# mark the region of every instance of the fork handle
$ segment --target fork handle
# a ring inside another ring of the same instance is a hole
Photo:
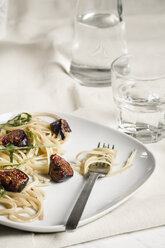
[[[75,230],[78,224],[81,217],[86,204],[93,187],[95,182],[97,179],[99,175],[98,173],[91,173],[88,178],[77,200],[67,221],[66,226],[66,231],[68,231]]]

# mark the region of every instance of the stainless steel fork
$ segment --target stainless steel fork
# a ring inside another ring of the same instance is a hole
[[[109,164],[107,167],[107,164],[103,163],[98,163],[97,161],[97,164],[91,165],[89,168],[89,175],[85,184],[75,204],[67,221],[66,226],[66,231],[71,231],[76,229],[85,207],[90,194],[94,185],[94,184],[98,178],[99,177],[103,177],[108,173],[109,169]],[[104,142],[103,147],[108,147],[109,149],[109,144],[106,146]],[[100,146],[100,141],[97,147],[99,148]],[[112,149],[114,149],[114,145],[113,144]]]

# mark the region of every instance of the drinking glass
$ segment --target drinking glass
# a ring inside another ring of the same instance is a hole
[[[125,133],[131,135],[144,143],[150,143],[157,142],[165,136],[165,58],[157,55],[147,54],[138,55],[125,55],[118,58],[112,63],[111,71],[112,81],[112,85],[113,97],[117,107],[118,111],[118,128]]]
[[[111,64],[114,59],[123,54],[127,53],[127,48],[125,38],[125,24],[123,20],[122,9],[122,4],[121,0],[79,0],[77,4],[77,8],[75,20],[75,28],[73,45],[72,50],[72,58],[71,62],[70,71],[71,75],[78,80],[80,84],[87,86],[105,86],[110,85],[110,78],[111,80],[110,72]]]

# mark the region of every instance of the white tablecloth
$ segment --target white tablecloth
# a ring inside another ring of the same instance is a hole
[[[116,128],[116,109],[112,99],[111,87],[107,88],[89,88],[81,86],[68,75],[69,70],[73,32],[73,15],[75,8],[75,0],[57,0],[10,0],[9,6],[6,37],[0,43],[0,112],[25,111],[36,111],[40,110],[44,111],[65,112],[69,113],[99,122],[112,127]],[[160,226],[165,224],[165,182],[164,177],[165,173],[164,158],[165,139],[159,142],[160,143],[148,145],[155,156],[157,166],[154,174],[151,178],[137,194],[128,201],[110,213],[94,222],[80,228],[76,232],[70,233],[39,234],[24,232],[0,226],[0,248],[9,248],[14,246],[21,247],[32,247],[37,248],[62,247],[111,236],[118,234]],[[165,17],[164,13],[165,7],[165,2],[158,0],[143,0],[139,2],[134,0],[126,0],[124,4],[128,46],[129,52],[139,51],[140,52],[147,51],[165,55]]]

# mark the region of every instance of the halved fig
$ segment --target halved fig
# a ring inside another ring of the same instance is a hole
[[[21,192],[23,190],[27,183],[29,179],[29,177],[22,171],[18,169],[7,169],[3,170],[0,170],[0,185],[2,185],[3,186],[5,190],[13,192]]]
[[[27,134],[24,130],[20,129],[16,129],[18,130],[14,130],[7,134],[2,137],[1,140],[2,143],[5,147],[7,144],[11,144],[18,147],[23,147],[30,146],[30,140]]]
[[[56,154],[52,155],[51,154],[50,161],[49,174],[53,181],[58,182],[62,182],[69,178],[73,176],[73,170],[69,163],[65,160]]]
[[[52,132],[53,132],[57,135],[59,134],[61,136],[62,140],[65,139],[66,136],[65,135],[66,132],[71,132],[70,126],[69,125],[66,120],[62,119],[59,119],[59,120],[52,122],[50,125]]]

